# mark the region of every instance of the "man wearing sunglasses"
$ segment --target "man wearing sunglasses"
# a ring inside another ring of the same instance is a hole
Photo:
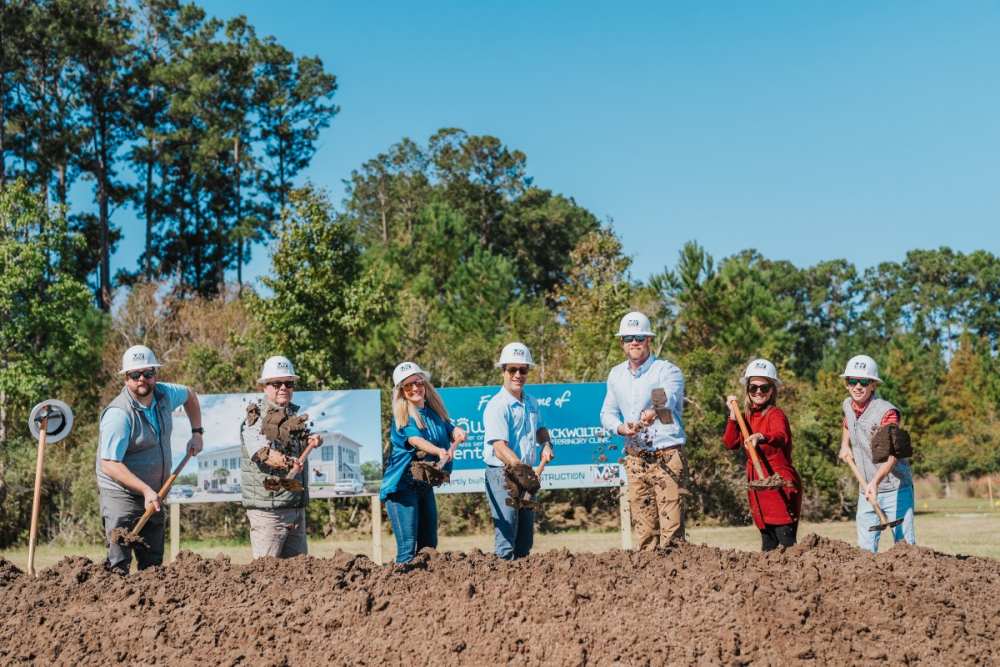
[[[629,500],[636,527],[639,549],[654,549],[665,546],[672,540],[684,540],[684,514],[680,496],[685,493],[684,482],[687,476],[687,464],[682,450],[685,440],[682,418],[684,395],[684,379],[681,369],[667,361],[657,359],[651,352],[652,329],[648,317],[640,312],[630,312],[621,319],[618,334],[626,360],[611,370],[607,382],[607,391],[600,415],[603,428],[626,438],[626,456],[624,464],[628,480]]]
[[[264,393],[263,399],[249,403],[246,417],[241,425],[241,492],[249,523],[253,558],[270,557],[287,558],[307,553],[305,508],[308,502],[308,462],[301,466],[296,459],[309,446],[318,447],[323,439],[317,434],[309,434],[305,427],[307,415],[297,415],[299,407],[291,402],[298,377],[290,360],[283,356],[272,356],[265,361],[258,382]]]
[[[530,369],[534,366],[530,351],[523,343],[515,342],[505,346],[496,365],[503,371],[503,386],[489,401],[484,410],[484,461],[487,467],[485,475],[487,497],[495,529],[495,553],[502,558],[510,560],[527,556],[533,544],[534,510],[526,507],[516,507],[511,498],[507,483],[508,474],[524,474],[537,487],[537,476],[531,468],[540,462],[546,464],[554,458],[548,431],[543,425],[537,401],[524,391]],[[539,443],[543,446],[540,456],[538,450]]]
[[[843,402],[844,415],[840,458],[846,461],[852,457],[867,484],[865,488],[860,489],[856,517],[858,543],[861,548],[877,553],[881,531],[868,530],[881,522],[873,506],[877,502],[890,522],[902,517],[902,524],[893,528],[893,540],[914,544],[914,495],[912,474],[908,460],[890,455],[884,463],[876,464],[872,450],[872,443],[878,430],[891,424],[899,425],[900,417],[899,409],[876,394],[881,381],[878,366],[874,359],[866,355],[857,355],[849,360],[842,376],[849,395]]]
[[[102,518],[109,545],[106,567],[122,573],[129,572],[134,548],[138,569],[163,564],[165,522],[158,493],[172,471],[171,439],[173,410],[182,405],[191,425],[192,436],[186,448],[195,456],[203,449],[200,403],[196,393],[185,386],[157,381],[158,370],[161,366],[152,350],[140,344],[129,348],[123,355],[121,372],[125,383],[122,391],[102,412],[99,429],[99,443],[96,468]],[[143,541],[133,545],[121,544],[112,539],[112,531],[119,529],[130,531],[149,506],[157,510],[139,533]]]

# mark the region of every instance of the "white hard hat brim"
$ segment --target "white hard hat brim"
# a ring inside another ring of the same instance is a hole
[[[144,364],[135,366],[128,368],[123,368],[119,370],[119,374],[123,374],[137,370],[149,368],[159,368],[163,366],[163,364],[157,363],[150,364]]]
[[[771,377],[764,375],[743,375],[742,380],[744,385],[748,384],[751,378],[758,377],[766,379],[773,383],[777,386],[781,386],[782,384],[781,380],[775,377]]]
[[[419,370],[408,374],[402,378],[401,378],[399,382],[394,385],[394,388],[399,388],[403,384],[410,378],[416,376],[421,376],[424,380],[429,382],[431,378],[431,373],[423,370]]]
[[[259,385],[263,385],[270,381],[280,379],[290,379],[297,382],[300,378],[300,376],[292,374],[286,374],[282,375],[277,375],[266,377],[261,377],[256,380]]]

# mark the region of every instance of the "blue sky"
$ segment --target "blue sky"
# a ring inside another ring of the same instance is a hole
[[[225,18],[244,12],[260,34],[272,34],[298,54],[318,54],[340,83],[334,100],[343,109],[323,136],[307,177],[341,200],[349,171],[406,135],[422,142],[438,128],[450,126],[496,137],[528,154],[528,171],[538,185],[572,197],[615,227],[633,261],[633,276],[642,279],[673,264],[684,241],[696,240],[718,258],[748,248],[802,265],[843,256],[862,267],[902,258],[907,249],[939,247],[1000,252],[1000,85],[1000,2],[744,2],[636,3],[546,2],[328,2],[211,0],[202,3],[210,14]],[[141,226],[128,228],[113,267],[134,265],[142,246]],[[249,272],[254,277],[268,271],[267,251],[258,247]]]

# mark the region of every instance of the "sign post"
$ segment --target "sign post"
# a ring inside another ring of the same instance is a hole
[[[631,550],[633,547],[632,538],[631,517],[630,504],[628,498],[628,490],[627,483],[623,483],[619,488],[620,529],[622,550]]]
[[[376,563],[381,565],[383,563],[382,542],[381,500],[378,494],[371,495],[371,513],[372,535],[372,560]]]
[[[170,562],[174,562],[178,556],[180,544],[180,503],[176,502],[169,503],[170,511]]]

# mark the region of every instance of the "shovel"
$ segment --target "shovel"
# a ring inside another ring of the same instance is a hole
[[[292,492],[300,492],[304,491],[304,485],[299,480],[294,478],[291,469],[284,477],[278,478],[269,478],[264,480],[265,489],[272,491],[276,491],[283,489]],[[299,467],[303,467],[306,459],[313,449],[321,444],[322,440],[307,445],[296,461]]]
[[[521,499],[522,507],[534,509],[534,500],[535,494],[528,492],[526,492]],[[547,464],[545,461],[535,468],[536,475],[539,479],[541,483],[541,476],[543,471]]]
[[[903,518],[896,519],[890,522],[877,502],[877,498],[871,503],[881,523],[869,528],[869,532],[880,532],[888,528],[892,528],[899,525],[903,522]],[[859,488],[862,489],[866,488],[866,483],[856,465],[853,456],[849,455],[846,461],[854,474],[859,484]]]
[[[126,533],[123,529],[116,529],[112,531],[111,540],[121,544],[132,544],[143,540],[138,534],[156,511],[155,506],[150,505],[145,511],[132,530]],[[172,472],[158,493],[158,498],[162,502],[169,492],[170,489],[182,470],[186,465],[192,456],[189,450],[185,456]]]
[[[27,572],[28,576],[35,576],[34,561],[36,547],[44,466],[45,444],[58,442],[68,435],[73,426],[73,412],[66,403],[56,400],[49,400],[38,404],[33,408],[29,417],[29,431],[38,438],[35,479],[30,527]]]
[[[792,485],[787,482],[781,476],[776,474],[769,476],[765,476],[755,445],[751,446],[744,445],[751,460],[757,479],[748,482],[748,487],[756,489],[773,489]],[[729,406],[736,416],[737,420],[744,442],[750,437],[749,429],[745,421],[736,401],[730,401]]]

